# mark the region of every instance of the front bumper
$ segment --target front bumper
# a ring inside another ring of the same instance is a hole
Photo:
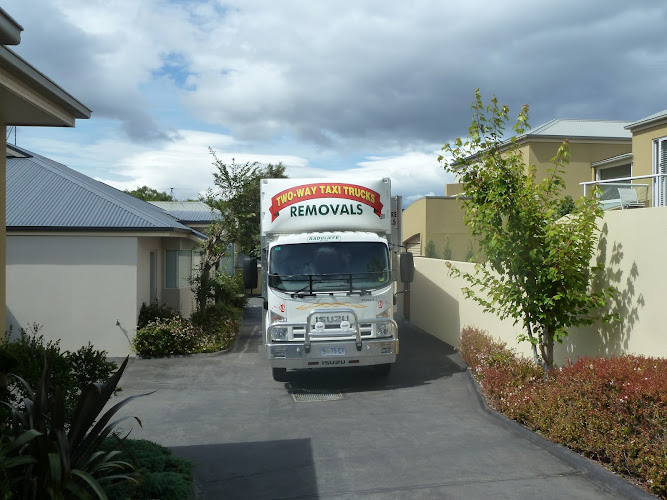
[[[314,342],[310,352],[306,352],[303,343],[295,343],[267,344],[267,350],[271,366],[275,368],[312,368],[342,366],[364,366],[395,362],[399,347],[398,339],[376,339],[372,340],[363,340],[362,349],[357,351],[356,341]],[[345,349],[345,355],[324,355],[323,352],[342,347]]]
[[[344,313],[354,317],[354,328],[348,331],[332,332],[319,332],[311,328],[312,317],[322,311],[312,310],[304,323],[291,323],[279,322],[268,326],[266,334],[266,349],[272,368],[312,368],[342,366],[363,366],[390,363],[394,362],[399,351],[398,330],[396,322],[391,318],[368,319],[359,320],[354,311],[346,309],[327,310],[327,314]],[[271,341],[274,328],[296,328],[303,328],[305,332],[303,342],[293,340],[286,342]],[[362,338],[360,323],[377,325],[384,324],[389,328],[390,336]]]

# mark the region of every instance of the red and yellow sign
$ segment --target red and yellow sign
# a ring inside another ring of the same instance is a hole
[[[381,216],[381,213],[383,205],[380,200],[380,196],[376,191],[359,185],[338,183],[318,183],[292,187],[281,192],[272,197],[270,211],[272,217],[272,221],[278,217],[281,210],[296,203],[317,199],[334,198],[345,199],[359,202],[371,207],[377,216]]]

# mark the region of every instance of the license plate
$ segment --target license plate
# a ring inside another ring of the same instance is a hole
[[[321,355],[324,356],[344,356],[345,354],[345,347],[341,346],[337,346],[335,347],[322,347],[321,350]]]

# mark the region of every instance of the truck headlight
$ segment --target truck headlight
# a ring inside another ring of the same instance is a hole
[[[286,341],[288,338],[288,329],[283,327],[278,327],[280,328],[276,328],[272,329],[272,335],[271,333],[272,340],[277,341]]]
[[[391,328],[389,323],[377,323],[376,326],[376,337],[391,337],[392,333]],[[390,307],[384,311],[376,316],[379,319],[392,319],[392,308]]]
[[[391,332],[388,324],[384,323],[380,324],[378,324],[376,328],[376,337],[387,337],[391,336]]]

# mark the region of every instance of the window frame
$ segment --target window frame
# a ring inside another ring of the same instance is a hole
[[[667,136],[654,138],[652,142],[652,172],[654,175],[663,174],[667,174]],[[656,177],[654,185],[654,206],[667,206],[667,177]]]
[[[165,288],[170,289],[179,289],[186,288],[191,286],[190,281],[192,277],[192,273],[193,259],[192,250],[187,250],[179,249],[177,250],[165,250]],[[187,268],[187,272],[182,268]]]

